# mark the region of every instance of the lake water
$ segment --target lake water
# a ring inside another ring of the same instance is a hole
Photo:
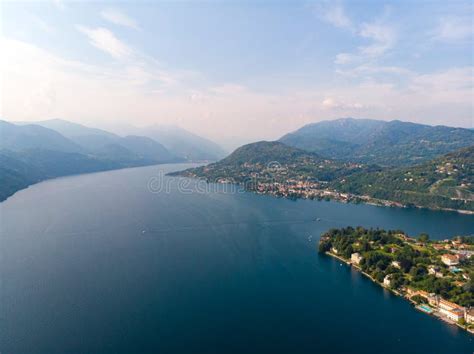
[[[149,181],[161,172],[184,168],[184,165],[162,165],[69,177],[43,182],[18,193],[0,205],[1,257],[0,352],[4,354],[53,353],[416,353],[473,353],[474,336],[417,311],[404,300],[392,295],[337,260],[316,253],[319,235],[329,228],[354,225],[402,229],[414,235],[425,231],[436,239],[474,232],[474,217],[460,214],[302,200],[294,201],[247,193],[227,193],[219,185],[215,191],[199,192],[195,181],[164,177],[167,189],[155,194],[150,191]]]

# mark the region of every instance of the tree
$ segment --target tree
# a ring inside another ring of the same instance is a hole
[[[421,233],[418,238],[419,241],[423,243],[425,243],[429,241],[429,235],[425,233]]]

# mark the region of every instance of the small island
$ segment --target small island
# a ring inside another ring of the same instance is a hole
[[[348,227],[340,229],[331,229],[322,235],[319,244],[319,252],[335,257],[356,268],[375,282],[410,301],[421,311],[474,333],[474,256],[474,236],[461,236],[440,241],[430,241],[428,234],[421,234],[417,239],[410,237],[402,231],[398,230],[366,229],[361,227]]]

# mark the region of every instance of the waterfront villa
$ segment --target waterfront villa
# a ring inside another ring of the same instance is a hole
[[[465,308],[454,303],[443,299],[441,298],[438,303],[439,312],[444,315],[448,318],[456,322],[463,318],[464,318]]]
[[[391,264],[393,267],[400,269],[401,267],[400,262],[398,261],[392,261]]]
[[[359,265],[361,261],[364,258],[359,254],[361,253],[355,252],[357,253],[352,253],[351,256],[351,262],[354,264]]]
[[[464,318],[464,311],[461,310],[456,308],[457,309],[450,310],[445,312],[447,318],[448,318],[456,322],[460,321],[459,320]]]
[[[449,254],[445,254],[441,256],[441,261],[445,264],[449,266],[451,266],[459,264],[459,256],[457,255]]]

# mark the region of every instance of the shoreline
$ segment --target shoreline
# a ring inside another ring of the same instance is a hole
[[[389,291],[395,295],[401,297],[411,303],[415,309],[423,313],[436,318],[446,323],[451,325],[455,325],[460,328],[466,331],[472,335],[474,335],[474,330],[466,328],[456,322],[452,321],[445,317],[441,316],[438,312],[433,310],[433,313],[428,313],[418,308],[417,304],[406,296],[399,292],[395,290],[389,288],[385,286],[379,282],[371,276],[365,272],[358,266],[354,264],[350,261],[343,258],[329,251],[328,251],[323,254],[333,257],[349,266],[353,267],[359,272],[367,277],[372,281],[384,289]]]
[[[303,196],[296,196],[292,197],[250,189],[246,189],[244,184],[245,191],[251,192],[256,194],[273,196],[273,197],[289,199],[305,199],[322,201],[327,199],[343,203],[362,204],[377,206],[382,207],[387,207],[403,209],[413,208],[425,210],[449,212],[455,212],[464,215],[474,215],[474,211],[461,209],[442,208],[438,207],[435,208],[417,205],[410,206],[404,205],[399,202],[388,200],[384,200],[366,196],[354,195],[350,197],[359,198],[355,201],[335,197],[330,195],[326,195],[322,198],[311,198]],[[243,186],[243,183],[221,182],[216,181],[212,182],[205,177],[189,176],[181,174],[182,171],[178,171],[166,174],[175,177],[181,177],[204,181],[209,184],[233,184],[239,186]],[[341,194],[341,192],[331,191],[333,193]],[[326,190],[321,190],[319,191],[323,192]]]
[[[50,181],[64,178],[75,177],[85,175],[103,173],[123,170],[141,168],[154,166],[158,166],[172,164],[185,164],[196,163],[194,162],[183,161],[185,162],[168,162],[148,164],[135,166],[122,166],[117,168],[100,170],[94,171],[88,171],[77,173],[49,177],[32,182],[25,186],[15,190],[13,193],[2,199],[0,197],[0,204],[5,202],[14,196],[18,193],[26,190],[29,188],[42,183]]]

